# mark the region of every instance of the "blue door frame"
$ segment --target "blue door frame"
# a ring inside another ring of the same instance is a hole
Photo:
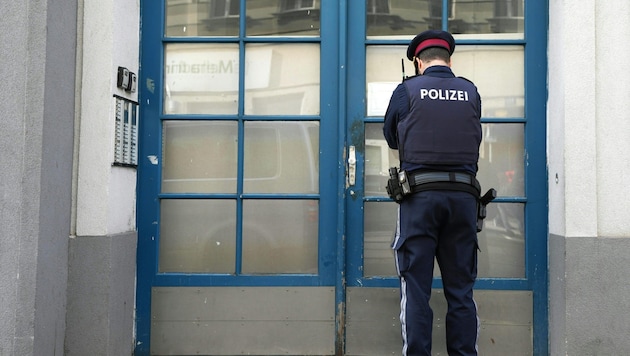
[[[363,204],[373,198],[356,199],[345,185],[346,147],[362,139],[362,124],[383,122],[381,118],[365,117],[365,46],[371,44],[407,44],[408,40],[365,40],[365,2],[350,0],[322,0],[321,36],[317,38],[275,38],[270,41],[319,43],[321,47],[321,64],[320,115],[309,119],[320,120],[320,193],[315,198],[319,200],[320,222],[319,271],[318,275],[283,275],[271,276],[158,273],[157,255],[159,239],[159,200],[169,198],[160,192],[160,166],[146,157],[155,156],[161,162],[162,120],[172,118],[162,112],[164,44],[179,42],[204,42],[204,38],[169,38],[164,36],[165,3],[143,0],[141,4],[141,67],[139,75],[140,131],[137,201],[138,251],[136,319],[136,355],[149,354],[151,322],[151,288],[163,286],[335,286],[337,311],[336,326],[338,335],[343,335],[343,317],[347,286],[380,287],[399,287],[397,278],[365,278],[360,271],[362,264]],[[526,278],[481,278],[476,285],[477,289],[533,291],[533,348],[536,355],[548,354],[547,248],[546,103],[548,0],[525,2],[525,36],[523,40],[461,40],[457,44],[498,44],[523,45],[525,49],[525,117],[496,119],[482,118],[483,122],[500,123],[523,123],[525,128],[525,197],[500,198],[500,201],[525,203],[526,243]],[[212,39],[219,42],[238,43],[241,48],[247,43],[271,40],[240,36],[235,38]],[[177,115],[179,119],[195,120],[211,118],[194,115]],[[239,113],[235,119],[243,120],[243,96],[239,95]],[[359,151],[358,177],[362,176],[362,157]],[[338,337],[336,350],[343,350],[343,337]],[[441,280],[434,279],[434,288],[441,288]],[[245,83],[241,65],[240,88]],[[363,189],[359,178],[355,190]],[[241,21],[241,34],[244,33],[244,21]],[[245,9],[245,0],[241,0],[241,8]],[[241,64],[245,55],[241,49]]]

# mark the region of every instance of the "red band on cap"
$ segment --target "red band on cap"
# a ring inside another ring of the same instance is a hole
[[[417,47],[415,51],[415,56],[416,56],[423,50],[429,47],[442,47],[446,49],[450,52],[450,47],[447,41],[446,41],[442,39],[428,39],[426,40],[421,42]]]

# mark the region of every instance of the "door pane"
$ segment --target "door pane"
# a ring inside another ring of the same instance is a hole
[[[486,38],[523,38],[524,8],[524,0],[448,0],[446,12],[449,33],[458,34],[475,34],[475,39]],[[405,37],[412,36],[429,29],[441,29],[444,17],[443,0],[366,0],[366,16],[367,36],[370,38],[386,36],[391,37]]]
[[[395,276],[396,273],[391,245],[395,231],[398,205],[393,202],[374,201],[376,202],[364,202],[364,221],[363,254],[364,264],[363,273],[365,277],[376,276]],[[398,151],[390,149],[383,137],[382,123],[367,123],[365,127],[364,195],[368,197],[379,196],[387,196],[386,188],[389,167],[399,166]]]
[[[217,273],[235,273],[236,239],[236,205],[234,200],[199,200],[167,199],[160,202],[160,229],[158,267],[158,272]]]
[[[525,0],[470,0],[466,1],[450,0],[451,12],[449,12],[449,30],[453,33],[472,34],[476,34],[475,38],[524,38],[524,4]]]
[[[243,273],[256,274],[285,273],[306,273],[313,274],[317,273],[318,249],[318,220],[319,212],[317,200],[274,200],[263,199],[259,200],[245,200],[243,204],[243,252],[242,269]]]
[[[310,121],[306,122],[294,121],[274,121],[270,122],[245,122],[244,155],[244,182],[243,189],[245,193],[308,193],[313,194],[319,192],[319,122]]]
[[[380,276],[396,276],[396,271],[393,251],[391,247],[396,227],[398,204],[391,202],[366,202],[364,206],[364,231],[363,248],[364,264],[363,273],[365,277]]]
[[[320,105],[320,49],[319,44],[250,44],[246,46],[245,81],[245,113],[249,115],[318,115]]]
[[[372,38],[380,36],[389,36],[404,37],[413,36],[427,29],[441,29],[442,1],[420,0],[366,0],[366,24],[367,36]]]
[[[247,18],[246,23],[248,36],[319,36],[320,24],[320,0],[259,0],[255,1],[246,1]]]
[[[167,193],[236,193],[238,127],[236,122],[220,121],[164,121],[163,126],[162,181],[162,192]]]
[[[389,148],[383,136],[383,123],[369,123],[365,125],[365,168],[364,172],[365,180],[365,196],[387,196],[386,187],[387,181],[389,177],[389,167],[399,167],[398,151]]]
[[[238,36],[239,32],[239,14],[240,0],[166,0],[166,27],[165,25],[166,36]]]
[[[483,189],[496,188],[498,196],[515,196],[519,197],[525,195],[524,186],[524,124],[502,124],[482,124],[483,140],[480,149],[480,155],[478,163],[479,169],[477,177]]]
[[[239,68],[239,50],[237,44],[209,44],[169,44],[165,46],[164,114],[236,114],[238,110]]]
[[[452,59],[452,67],[455,75],[464,77],[474,82],[482,96],[482,116],[487,118],[498,117],[524,117],[524,48],[520,46],[475,46],[463,45],[457,47]],[[377,46],[367,46],[366,52],[367,116],[383,116],[393,90],[402,81],[401,70],[401,58],[404,58],[405,75],[413,75],[413,68],[410,61],[405,58],[406,46]]]
[[[525,100],[524,95],[525,90],[524,47],[516,45],[510,46],[487,45],[481,46],[462,45],[457,47],[452,58],[453,71],[457,76],[461,76],[473,81],[478,88],[482,98],[482,116],[490,118],[513,117],[525,117],[524,104]]]
[[[478,276],[493,278],[525,278],[525,253],[524,204],[518,203],[491,203],[487,210],[487,215],[482,232],[478,234],[479,247],[478,258]]]

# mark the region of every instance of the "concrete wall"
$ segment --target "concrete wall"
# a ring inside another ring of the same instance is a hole
[[[112,355],[131,355],[133,348],[133,325],[135,280],[129,271],[135,271],[136,236],[134,232],[110,236],[83,236],[70,241],[69,260],[68,309],[66,317],[68,321],[65,349],[65,355]]]
[[[76,24],[76,1],[53,2],[29,1],[2,1],[0,7],[3,19],[0,23],[0,76],[3,81],[0,122],[3,131],[0,137],[0,270],[0,355],[28,355],[63,354],[65,324],[68,238],[70,226],[73,123],[74,115]]]
[[[79,1],[77,73],[78,82],[74,178],[74,207],[69,259],[67,331],[64,355],[132,355],[134,336],[135,275],[137,235],[135,231],[135,200],[136,168],[114,166],[115,94],[136,102],[138,93],[129,93],[117,87],[117,67],[122,66],[137,74],[139,65],[139,1],[111,0],[87,1]]]
[[[613,355],[630,354],[630,340],[626,337],[630,326],[630,276],[627,272],[630,265],[630,188],[630,161],[626,158],[630,150],[630,101],[626,98],[630,90],[630,83],[627,79],[630,71],[630,43],[619,39],[630,38],[630,3],[622,0],[605,1],[587,0],[578,2],[550,0],[549,53],[549,92],[548,115],[550,293],[550,349],[552,355]]]

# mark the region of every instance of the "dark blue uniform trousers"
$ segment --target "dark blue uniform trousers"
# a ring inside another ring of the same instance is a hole
[[[429,305],[434,265],[434,259],[437,259],[442,278],[444,291],[448,306],[446,318],[446,340],[448,355],[477,355],[477,342],[479,327],[476,304],[473,298],[473,287],[477,273],[476,197],[468,193],[456,191],[426,191],[416,193],[406,198],[399,207],[399,217],[396,238],[393,245],[396,253],[396,262],[401,284],[401,311],[400,318],[402,326],[403,348],[403,355],[431,355],[433,313]]]

